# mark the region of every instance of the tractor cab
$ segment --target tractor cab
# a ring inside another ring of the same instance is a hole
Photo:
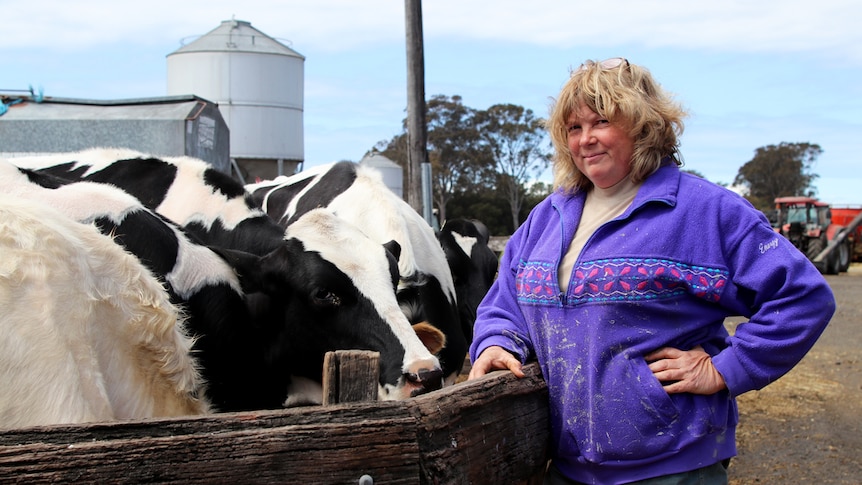
[[[834,238],[840,228],[832,223],[832,212],[829,204],[810,197],[780,197],[775,199],[775,210],[776,218],[773,224],[774,229],[785,237],[820,268],[825,273],[835,274],[842,270],[846,271],[844,259],[849,267],[849,245],[840,244],[837,251],[830,251],[821,263],[816,258],[827,246],[830,240]]]

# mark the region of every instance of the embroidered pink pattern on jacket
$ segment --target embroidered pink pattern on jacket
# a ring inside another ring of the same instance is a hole
[[[568,304],[573,305],[590,302],[605,301],[638,301],[667,298],[686,293],[711,301],[718,301],[730,275],[724,270],[689,265],[665,259],[616,258],[586,262],[575,268],[569,287]],[[516,277],[516,291],[519,301],[531,303],[559,303],[559,288],[555,279],[556,269],[552,263],[536,262],[521,262]]]

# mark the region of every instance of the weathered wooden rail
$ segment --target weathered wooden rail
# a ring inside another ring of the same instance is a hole
[[[526,377],[519,380],[506,370],[401,402],[362,402],[271,411],[231,413],[191,417],[29,428],[0,432],[0,483],[273,483],[356,484],[361,482],[380,484],[539,484],[546,462],[548,432],[547,389],[536,363],[525,366]]]

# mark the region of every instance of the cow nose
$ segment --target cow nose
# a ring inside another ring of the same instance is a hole
[[[411,373],[405,374],[406,380],[412,384],[419,386],[411,392],[411,397],[413,397],[442,388],[443,372],[439,367],[434,369],[422,369],[417,372],[419,373]]]

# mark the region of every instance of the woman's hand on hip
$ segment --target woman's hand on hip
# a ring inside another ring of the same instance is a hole
[[[687,393],[707,395],[715,393],[727,388],[723,377],[713,365],[710,355],[704,351],[701,346],[697,346],[688,351],[684,351],[670,347],[665,347],[646,355],[645,358],[653,374],[662,384],[668,394],[681,393]]]

